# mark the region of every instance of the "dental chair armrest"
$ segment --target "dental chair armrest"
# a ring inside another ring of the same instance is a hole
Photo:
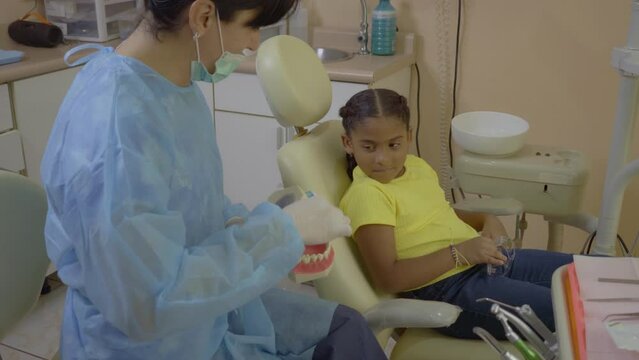
[[[472,212],[478,212],[490,214],[497,216],[514,215],[520,214],[524,211],[522,203],[515,199],[509,198],[479,198],[475,199],[466,199],[454,204],[453,209]]]
[[[375,330],[390,328],[432,328],[445,327],[454,323],[462,310],[457,306],[443,302],[408,299],[389,299],[380,302],[371,308],[364,312],[363,316],[367,321],[370,327]]]

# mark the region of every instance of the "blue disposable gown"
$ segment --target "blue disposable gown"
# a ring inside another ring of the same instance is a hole
[[[45,231],[48,254],[57,267],[59,276],[68,286],[63,322],[61,352],[64,359],[188,359],[234,358],[243,359],[286,357],[276,345],[289,340],[274,337],[288,332],[273,326],[287,327],[286,319],[269,319],[263,295],[293,268],[303,251],[303,244],[290,218],[274,205],[262,203],[249,213],[244,206],[231,204],[223,193],[221,163],[210,112],[198,87],[194,84],[187,87],[176,86],[139,61],[118,55],[111,49],[103,49],[84,68],[75,79],[61,107],[42,162],[42,179],[48,195],[49,207]],[[304,316],[309,316],[308,335],[295,334],[294,347],[308,359],[314,344],[328,331],[335,304],[327,303],[307,315],[297,314],[297,321]],[[244,217],[245,224],[225,227],[225,221],[235,216]],[[268,306],[277,306],[278,302],[271,297]],[[288,348],[290,357],[297,358]]]

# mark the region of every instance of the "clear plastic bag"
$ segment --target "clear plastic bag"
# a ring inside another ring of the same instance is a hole
[[[497,246],[500,250],[507,258],[507,259],[504,265],[498,266],[490,264],[487,264],[487,274],[491,276],[500,276],[505,274],[510,268],[515,257],[515,250],[514,241],[510,237],[506,236],[501,236],[496,240]]]

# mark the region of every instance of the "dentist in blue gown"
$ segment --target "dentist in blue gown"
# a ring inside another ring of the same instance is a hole
[[[350,234],[348,222],[341,212],[318,197],[299,201],[283,209],[264,202],[250,212],[242,205],[232,204],[223,194],[221,162],[210,112],[195,81],[219,82],[234,70],[247,52],[258,48],[259,27],[277,22],[296,6],[297,0],[146,0],[146,14],[136,31],[116,49],[103,48],[78,61],[86,64],[72,85],[60,109],[42,164],[42,179],[48,195],[49,207],[45,232],[48,253],[67,288],[60,347],[62,359],[377,359],[385,356],[360,315],[353,310],[331,302],[274,289],[301,257],[304,243],[315,243]]]

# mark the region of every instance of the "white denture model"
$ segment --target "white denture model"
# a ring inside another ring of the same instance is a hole
[[[298,283],[307,282],[322,277],[326,276],[329,272],[333,263],[335,254],[329,242],[325,244],[309,245],[305,245],[304,252],[299,262],[289,275],[291,279]],[[291,186],[275,192],[269,196],[268,201],[273,203],[283,208],[292,203],[305,197],[312,197],[314,194],[310,191],[305,191],[297,186]]]

